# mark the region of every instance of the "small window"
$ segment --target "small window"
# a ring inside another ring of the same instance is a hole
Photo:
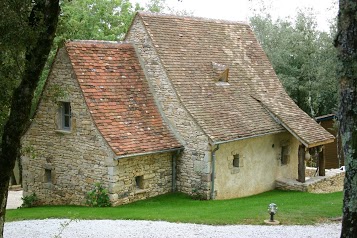
[[[281,149],[281,165],[287,165],[289,161],[289,146],[282,146]]]
[[[52,171],[49,169],[45,169],[45,178],[44,178],[46,183],[52,183]]]
[[[138,176],[136,177],[135,178],[136,188],[139,189],[144,189],[144,187],[143,176]]]
[[[239,154],[235,154],[237,155],[234,155],[233,162],[233,167],[240,167],[240,163]]]
[[[69,102],[61,102],[60,114],[61,118],[61,129],[64,130],[70,130],[71,128],[71,107]]]
[[[228,68],[224,70],[220,75],[218,79],[219,82],[228,82],[229,69]]]

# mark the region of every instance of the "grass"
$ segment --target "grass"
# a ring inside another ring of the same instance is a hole
[[[267,207],[269,203],[273,202],[278,205],[278,214],[274,217],[283,224],[289,225],[296,224],[313,224],[323,222],[328,222],[330,218],[340,217],[342,214],[342,192],[326,194],[314,194],[301,192],[285,191],[276,190],[249,197],[226,200],[216,200],[202,201],[194,200],[185,194],[177,193],[166,194],[149,199],[122,206],[114,207],[99,208],[76,206],[45,206],[30,208],[26,208],[11,210],[7,210],[6,217],[6,222],[19,220],[57,218],[88,219],[109,219],[162,220],[172,222],[209,224],[219,225],[232,224],[263,224],[263,220],[269,218]]]

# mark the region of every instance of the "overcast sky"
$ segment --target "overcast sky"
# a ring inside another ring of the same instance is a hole
[[[270,10],[271,15],[276,18],[279,17],[283,18],[288,17],[293,17],[296,15],[297,9],[301,9],[312,8],[317,17],[319,28],[326,30],[328,29],[328,20],[335,16],[336,16],[338,7],[337,2],[339,0],[184,0],[180,1],[176,0],[166,0],[166,2],[169,6],[179,10],[186,9],[184,10],[192,11],[194,16],[207,17],[205,18],[223,19],[237,21],[243,21],[247,22],[252,13],[252,9],[256,8],[262,5],[261,2],[265,2]],[[137,2],[144,7],[148,0],[130,0],[133,2]]]

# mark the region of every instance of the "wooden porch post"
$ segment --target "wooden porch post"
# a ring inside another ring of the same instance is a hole
[[[305,181],[305,147],[304,145],[300,145],[298,151],[298,181],[304,183]]]
[[[325,162],[324,149],[323,147],[320,153],[318,153],[318,154],[319,158],[318,156],[319,166],[319,176],[325,176]]]

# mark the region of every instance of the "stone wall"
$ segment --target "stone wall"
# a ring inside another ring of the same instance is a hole
[[[277,189],[285,190],[302,191],[314,193],[328,193],[332,192],[343,191],[343,184],[345,175],[344,171],[337,169],[329,169],[325,170],[325,176],[314,176],[316,169],[307,169],[307,176],[312,176],[307,178],[305,183],[302,183],[295,180],[291,180],[286,178],[281,178],[276,181],[276,185]]]
[[[216,154],[216,174],[215,187],[217,199],[225,199],[248,196],[264,192],[275,188],[275,180],[280,177],[296,179],[298,172],[298,151],[299,141],[293,137],[289,132],[268,135],[222,144]],[[281,164],[281,156],[282,146],[289,146],[289,160],[287,164]],[[233,161],[235,155],[239,155],[239,166],[235,167]]]
[[[23,139],[22,149],[24,154],[22,158],[23,168],[23,187],[25,196],[35,192],[43,204],[83,204],[86,192],[90,191],[93,187],[94,183],[99,182],[105,186],[109,183],[108,170],[108,166],[114,166],[113,158],[114,154],[103,139],[92,121],[82,94],[79,89],[79,85],[75,78],[68,56],[65,50],[61,49],[58,53],[50,75],[45,86],[41,101],[39,105],[34,119]],[[70,131],[61,130],[59,126],[59,101],[65,101],[70,102],[72,115],[71,121],[72,126]]]
[[[197,188],[201,190],[204,196],[208,197],[210,188],[211,159],[210,154],[211,149],[208,142],[208,138],[194,120],[190,114],[181,103],[179,98],[174,88],[169,79],[165,69],[162,64],[151,39],[138,15],[133,22],[130,31],[126,37],[126,41],[134,43],[136,47],[137,52],[142,60],[141,64],[149,82],[150,87],[154,92],[155,99],[159,109],[165,121],[180,140],[185,147],[185,149],[178,161],[177,166],[177,184],[178,190],[190,194]]]
[[[24,196],[36,193],[41,204],[73,204],[84,205],[86,193],[94,188],[94,184],[99,182],[108,190],[112,203],[118,205],[161,194],[171,191],[172,177],[172,157],[170,153],[166,153],[115,160],[115,155],[101,135],[93,122],[74,74],[66,51],[61,48],[56,58],[33,122],[22,140],[23,152],[22,160],[23,166],[23,182]],[[58,120],[59,107],[58,102],[63,100],[71,103],[72,126],[70,131],[60,130]],[[141,176],[141,188],[137,188],[135,178]]]
[[[136,157],[119,159],[118,164],[109,172],[112,178],[109,187],[110,198],[114,205],[119,205],[129,203],[133,201],[140,200],[166,193],[172,191],[172,157],[170,153],[161,153],[163,154],[158,154]]]

